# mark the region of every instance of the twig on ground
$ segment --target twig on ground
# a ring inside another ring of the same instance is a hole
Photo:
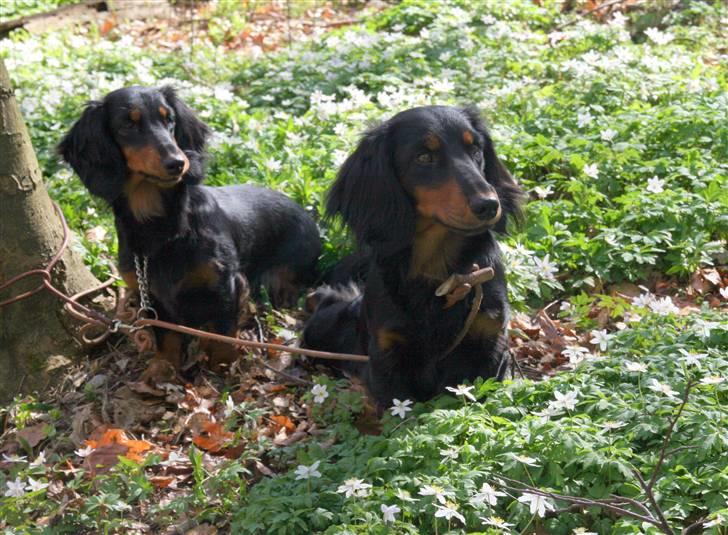
[[[689,535],[693,533],[703,533],[704,529],[703,525],[706,519],[704,516],[699,518],[699,520],[690,525],[686,527],[682,530],[681,535]]]
[[[638,469],[633,469],[633,473],[639,482],[642,489],[651,504],[655,514],[658,518],[661,524],[661,528],[664,532],[672,535],[674,532],[670,527],[660,507],[654,494],[653,489],[661,470],[662,465],[667,455],[667,449],[676,424],[682,413],[688,401],[690,391],[696,383],[695,380],[689,380],[686,386],[682,401],[677,411],[671,420],[669,427],[664,439],[657,462],[652,471],[652,475],[649,482],[645,481]]]
[[[667,451],[665,455],[667,457],[668,457],[680,451],[694,449],[698,448],[698,445],[683,445],[685,446],[680,446]]]
[[[546,511],[544,517],[545,518],[555,518],[564,513],[580,513],[586,506],[579,504],[573,504],[569,506],[551,511]]]
[[[201,78],[195,73],[183,62],[181,65],[186,74],[195,82],[208,88],[214,88],[215,86],[208,81]]]
[[[628,516],[651,524],[657,527],[661,527],[659,521],[652,515],[648,516],[629,510],[614,504],[612,500],[598,500],[574,496],[557,494],[552,492],[544,491],[536,487],[500,475],[499,477],[514,484],[522,485],[520,488],[501,484],[502,487],[515,492],[529,492],[529,493],[587,507],[600,507],[618,514],[621,516]]]
[[[512,368],[511,373],[513,373],[515,379],[515,375],[512,371],[516,370],[520,373],[521,377],[521,378],[526,379],[526,376],[523,369],[518,361],[517,357],[514,355],[512,351],[509,351],[511,358],[512,364]]]
[[[667,448],[668,445],[676,424],[684,409],[687,403],[690,391],[697,381],[691,379],[687,384],[685,390],[681,404],[671,422],[663,443],[658,461],[653,470],[652,476],[647,486],[646,490],[650,491],[655,483],[662,465],[666,456]]]
[[[612,494],[611,497],[616,500],[620,500],[625,502],[640,510],[647,515],[652,515],[651,511],[647,508],[645,504],[635,499],[624,497]]]
[[[266,338],[265,338],[263,330],[262,325],[256,313],[255,315],[254,313],[253,318],[256,324],[258,333],[258,337],[260,342],[266,342]],[[270,358],[268,348],[263,348],[265,358],[268,359]]]
[[[313,387],[314,383],[304,379],[296,377],[285,372],[278,370],[262,361],[261,357],[255,357],[258,362],[264,367],[269,370],[279,375],[292,382],[306,386]]]

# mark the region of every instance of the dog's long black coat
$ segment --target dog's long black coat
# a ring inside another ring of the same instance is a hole
[[[254,290],[260,283],[266,286],[275,304],[291,302],[299,286],[313,282],[321,240],[316,224],[301,207],[280,193],[250,185],[210,187],[198,185],[204,178],[205,145],[210,131],[170,88],[129,87],[112,92],[100,102],[91,102],[59,146],[59,153],[73,168],[91,193],[104,199],[113,209],[119,245],[119,265],[122,275],[131,286],[137,285],[133,256],[148,257],[150,287],[154,305],[162,319],[229,334],[237,327],[240,300],[246,293],[246,276]],[[168,332],[157,332],[158,356],[179,367],[180,340]],[[212,344],[209,350],[214,365],[234,358],[229,349]]]
[[[371,251],[363,297],[360,303],[348,288],[337,295],[337,289],[327,289],[304,333],[304,340],[310,347],[322,346],[322,334],[330,331],[339,335],[328,338],[327,349],[347,352],[366,351],[371,359],[362,372],[375,399],[387,407],[394,398],[425,400],[456,384],[479,377],[501,377],[506,369],[508,305],[505,275],[494,231],[505,232],[507,216],[519,217],[522,192],[498,158],[491,139],[476,109],[431,106],[407,110],[368,132],[341,169],[329,195],[327,210],[331,215],[340,214],[353,231],[360,247]],[[463,327],[475,293],[445,309],[445,298],[435,296],[435,289],[452,273],[468,273],[474,264],[494,267],[496,277],[483,285],[484,297],[477,317],[460,345],[448,355],[447,350]],[[359,344],[351,343],[351,332],[358,332]]]

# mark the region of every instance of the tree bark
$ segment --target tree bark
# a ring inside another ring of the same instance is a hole
[[[0,59],[0,284],[25,271],[45,267],[61,245],[63,236],[62,225],[43,184],[40,169],[16,101],[4,62]],[[50,369],[49,362],[65,361],[51,357],[77,355],[81,346],[73,338],[74,323],[63,313],[63,303],[45,290],[0,308],[0,402],[6,402],[18,393],[46,388],[56,374]],[[53,270],[53,285],[70,295],[99,284],[70,245]],[[39,277],[30,277],[3,291],[0,297],[0,301],[34,288],[41,282]]]

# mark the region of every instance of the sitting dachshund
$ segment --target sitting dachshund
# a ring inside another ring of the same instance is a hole
[[[505,232],[507,217],[521,218],[520,204],[523,193],[495,153],[491,138],[475,109],[440,106],[429,106],[407,110],[367,132],[355,152],[345,161],[329,193],[327,210],[330,215],[340,214],[353,231],[361,251],[370,252],[362,299],[349,287],[326,288],[320,295],[318,305],[304,332],[304,344],[348,353],[365,351],[371,359],[361,372],[378,404],[388,407],[394,398],[426,400],[459,383],[479,377],[503,377],[507,368],[508,342],[506,330],[509,312],[505,274],[494,232]],[[493,268],[495,276],[482,285],[484,297],[474,320],[461,342],[451,351],[451,347],[464,325],[473,303],[473,292],[461,287],[448,296],[436,296],[436,290],[451,274],[472,272],[474,265]],[[352,333],[358,333],[358,341],[352,342]]]
[[[171,87],[154,88],[134,86],[113,91],[100,102],[91,102],[58,147],[59,153],[73,168],[91,193],[105,200],[113,210],[117,233],[120,272],[129,287],[136,288],[135,259],[147,259],[150,294],[160,319],[229,335],[236,333],[241,300],[247,295],[247,282],[254,289],[262,284],[267,290],[274,305],[290,304],[295,300],[299,286],[315,281],[317,260],[321,246],[317,225],[301,207],[282,194],[252,185],[209,187],[199,185],[204,177],[205,144],[210,131],[178,97]],[[182,337],[173,331],[157,330],[157,364],[167,362],[177,371],[181,365]],[[205,342],[203,346],[214,369],[237,358],[236,348],[225,344]]]

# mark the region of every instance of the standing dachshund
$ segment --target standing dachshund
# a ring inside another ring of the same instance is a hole
[[[329,194],[327,209],[330,215],[340,214],[353,231],[361,250],[371,251],[362,300],[348,286],[336,297],[336,289],[326,289],[316,311],[305,329],[304,340],[315,348],[326,331],[339,333],[336,338],[327,337],[328,349],[349,352],[366,350],[371,360],[362,372],[373,395],[381,405],[388,406],[394,398],[424,400],[444,391],[445,387],[478,377],[502,377],[506,369],[508,306],[506,280],[494,231],[505,232],[507,216],[520,217],[521,190],[497,157],[490,137],[476,109],[439,106],[427,106],[404,111],[367,133],[354,153],[346,160]],[[474,265],[493,268],[495,277],[482,285],[484,297],[474,321],[462,341],[452,351],[448,351],[464,325],[471,308],[473,293],[451,300],[434,295],[439,285],[454,273],[468,274]],[[358,332],[360,343],[352,343],[351,332]],[[334,329],[324,323],[338,323]]]
[[[205,144],[210,131],[177,96],[172,88],[127,87],[110,93],[101,102],[91,102],[59,146],[59,153],[73,168],[91,193],[104,199],[113,209],[118,239],[120,272],[130,288],[137,287],[135,257],[141,266],[147,258],[150,292],[160,319],[231,335],[236,331],[240,304],[246,293],[246,276],[254,289],[261,283],[267,288],[274,304],[291,303],[297,295],[298,286],[315,280],[315,268],[320,250],[320,239],[317,226],[301,207],[280,193],[250,185],[208,187],[199,185],[204,177]],[[182,337],[173,331],[157,330],[157,364],[169,363],[176,371],[181,365]],[[238,353],[229,345],[206,342],[205,347],[213,367],[234,360]]]

